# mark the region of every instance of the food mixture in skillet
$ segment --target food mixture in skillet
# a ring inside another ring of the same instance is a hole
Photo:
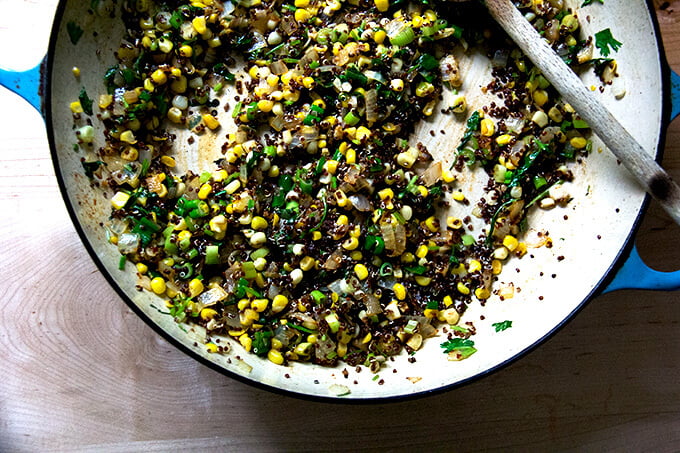
[[[332,366],[340,361],[377,370],[389,356],[417,351],[445,323],[448,340],[442,345],[453,361],[474,353],[472,323],[458,324],[468,305],[482,303],[493,295],[512,297],[493,285],[506,262],[527,253],[521,238],[529,211],[569,202],[559,183],[573,179],[567,164],[590,151],[589,129],[569,105],[563,103],[547,81],[489,20],[479,5],[453,6],[445,1],[421,0],[238,0],[224,4],[215,0],[158,2],[138,0],[122,3],[128,33],[116,54],[117,64],[102,75],[108,92],[90,96],[84,89],[72,106],[79,145],[97,158],[82,161],[86,173],[110,194],[111,216],[105,223],[110,241],[121,253],[120,269],[137,268],[139,288],[159,295],[176,321],[204,325],[209,335],[233,336],[245,350],[281,365],[297,360]],[[593,57],[594,41],[579,36],[579,19],[558,0],[515,2],[565,60],[583,70],[593,66],[606,81],[616,70],[614,60]],[[453,51],[487,52],[494,68],[485,91],[498,95],[498,101],[472,111],[462,95],[446,106],[441,99],[445,89],[454,93],[465,82]],[[466,125],[464,135],[450,144],[450,161],[438,162],[412,134],[415,124],[435,114],[451,115]],[[175,172],[175,157],[184,150],[172,131],[183,128],[217,136],[223,152],[212,168]],[[490,175],[483,199],[468,199],[457,185],[457,175],[467,167],[481,167]],[[94,150],[90,119],[104,124],[107,145]],[[237,132],[224,134],[218,111],[230,111]],[[222,95],[226,86],[234,86],[238,95],[230,99]],[[208,350],[219,353],[223,347],[209,341]],[[473,218],[487,226],[473,229]]]

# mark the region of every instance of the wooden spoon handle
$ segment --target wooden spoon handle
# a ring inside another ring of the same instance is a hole
[[[486,0],[486,6],[492,16],[557,90],[565,101],[571,104],[592,129],[638,181],[644,189],[657,200],[676,223],[680,225],[680,188],[659,165],[615,118],[609,111],[585,86],[579,77],[562,60],[509,0]]]

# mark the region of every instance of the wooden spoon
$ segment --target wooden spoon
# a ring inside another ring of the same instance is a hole
[[[579,114],[612,152],[637,180],[643,188],[657,200],[676,223],[680,225],[680,188],[671,178],[616,119],[609,111],[585,86],[579,77],[564,62],[526,19],[510,0],[484,0],[485,5],[492,16],[557,90],[565,101],[572,105]],[[464,2],[470,0],[451,0],[455,2]]]

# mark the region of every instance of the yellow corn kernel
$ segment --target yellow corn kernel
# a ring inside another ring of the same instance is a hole
[[[425,225],[432,233],[439,231],[439,221],[433,216],[431,216],[425,220]]]
[[[545,104],[546,104],[549,98],[548,93],[544,90],[539,90],[541,89],[534,91],[533,95],[533,99],[534,103],[535,104],[540,107],[541,107]]]
[[[513,251],[518,247],[519,242],[515,237],[510,235],[506,235],[503,240],[503,244],[508,250],[512,252]]]
[[[300,268],[301,269],[306,272],[314,268],[316,264],[316,260],[312,257],[310,256],[306,256],[301,259],[299,266]]]
[[[312,77],[307,76],[302,79],[302,86],[308,89],[311,89],[315,87],[316,86],[316,82],[314,78]]]
[[[406,298],[407,292],[407,291],[404,285],[400,283],[395,283],[393,286],[393,291],[397,300],[403,300]]]
[[[442,172],[442,180],[446,183],[450,183],[456,180],[456,176],[448,169],[444,169]]]
[[[427,286],[431,284],[432,278],[424,276],[416,276],[415,279],[416,283],[421,286]]]
[[[251,308],[257,312],[259,313],[264,312],[267,308],[269,304],[269,300],[267,299],[261,298],[263,299],[254,299],[251,303]]]
[[[324,166],[326,170],[330,174],[334,174],[336,173],[339,162],[336,160],[328,160],[324,165]]]
[[[110,243],[115,245],[118,244],[119,240],[118,236],[114,235],[110,236],[109,239],[108,239]]]
[[[582,149],[586,147],[587,145],[587,140],[583,137],[573,137],[570,141],[571,146],[572,146],[577,149]]]
[[[469,262],[468,267],[468,272],[472,273],[475,272],[479,271],[482,269],[481,262],[473,259]]]
[[[130,197],[131,196],[127,193],[120,191],[119,190],[111,199],[111,203],[114,209],[121,209],[125,206],[128,201]]]
[[[113,101],[113,95],[103,94],[99,96],[99,103],[98,101],[99,108],[103,110],[110,106]]]
[[[348,217],[347,216],[343,214],[338,217],[336,221],[336,224],[341,225],[348,225],[349,221]]]
[[[363,259],[363,253],[359,250],[355,250],[351,252],[350,253],[350,258],[354,261],[359,261]]]
[[[470,290],[466,285],[461,282],[460,281],[457,285],[457,289],[461,294],[466,295],[470,294]]]
[[[433,319],[437,317],[438,315],[438,310],[434,309],[426,309],[422,312],[425,317],[429,319]]]
[[[453,191],[452,198],[456,201],[463,202],[466,198],[464,194],[459,190],[454,192]]]
[[[367,139],[371,137],[372,133],[370,129],[364,126],[359,126],[356,131],[355,136],[355,140],[361,141],[365,139]]]
[[[177,165],[175,159],[169,156],[165,155],[162,155],[160,159],[161,163],[167,166],[168,167],[173,168]]]
[[[320,240],[323,236],[321,232],[317,230],[315,230],[312,234],[312,240],[316,241]]]
[[[210,184],[206,183],[200,187],[198,194],[198,198],[202,200],[205,200],[209,196],[212,191],[212,187]]]
[[[263,230],[267,228],[268,224],[267,220],[260,216],[254,216],[251,222],[251,227],[255,230]]]
[[[346,250],[351,251],[356,249],[359,245],[359,240],[355,237],[350,237],[342,243],[342,247]]]
[[[239,342],[247,352],[250,352],[252,347],[252,339],[246,334],[242,334],[239,338]]]
[[[483,300],[488,299],[491,295],[490,291],[488,289],[484,288],[477,288],[475,291],[475,295],[478,299]]]
[[[339,189],[334,193],[336,200],[336,202],[339,207],[351,207],[351,202],[344,192],[340,189]]]
[[[302,8],[300,8],[295,11],[294,16],[295,20],[298,22],[304,22],[308,21],[311,17],[311,13],[306,9]]]
[[[284,362],[284,358],[280,351],[275,349],[270,349],[267,355],[267,358],[273,363],[277,365],[282,365]]]
[[[202,281],[196,278],[194,278],[188,283],[189,290],[191,297],[195,297],[201,294],[204,290],[204,286]]]
[[[136,266],[137,272],[141,274],[146,274],[148,270],[148,266],[145,264],[141,262],[140,262],[136,264]]]
[[[289,300],[286,296],[281,294],[278,294],[273,298],[272,303],[271,311],[274,313],[278,313],[285,309],[288,306]]]
[[[351,148],[346,151],[345,157],[346,161],[348,164],[352,164],[356,163],[356,151]]]
[[[492,120],[488,118],[484,118],[481,122],[480,129],[482,135],[488,137],[490,137],[494,135],[496,128],[495,124]]]
[[[496,141],[498,145],[503,146],[509,144],[512,140],[512,135],[508,134],[504,134],[498,137],[497,137]]]
[[[400,258],[400,261],[404,263],[410,263],[415,261],[415,255],[409,252],[406,252],[402,254]]]
[[[448,227],[454,229],[460,229],[463,225],[462,219],[451,216],[450,216],[448,217],[447,218],[447,222],[446,222]]]
[[[383,30],[379,30],[375,32],[373,36],[373,40],[378,44],[382,44],[387,36],[385,31]]]
[[[193,55],[193,49],[190,45],[184,44],[186,45],[182,45],[179,49],[179,52],[180,56],[184,57],[189,58]]]
[[[139,155],[138,151],[135,147],[129,146],[128,145],[120,154],[121,158],[128,161],[135,161],[137,160]]]
[[[205,308],[201,309],[200,316],[203,320],[208,321],[218,315],[217,311],[211,308]]]
[[[443,303],[445,307],[450,307],[453,303],[453,298],[450,296],[448,295],[443,298],[442,303]]]
[[[350,231],[350,236],[353,237],[359,238],[361,235],[361,228],[359,225],[355,225]]]
[[[392,79],[390,82],[390,88],[394,91],[400,92],[403,91],[404,87],[404,81],[401,79]]]
[[[165,72],[161,69],[156,69],[151,75],[151,80],[155,83],[159,85],[164,85],[167,81],[167,76]]]
[[[182,75],[178,78],[172,81],[170,85],[171,90],[175,93],[181,94],[186,92],[188,84],[188,81],[186,77]]]
[[[76,114],[83,113],[83,108],[80,102],[81,101],[75,101],[70,104],[70,108],[72,112],[72,113]]]
[[[416,249],[416,254],[415,252],[416,257],[420,258],[424,258],[427,256],[428,252],[428,248],[426,245],[422,244]]]
[[[209,129],[213,130],[217,129],[220,125],[219,121],[213,115],[209,114],[204,114],[203,116],[202,114],[202,119],[205,124]]]
[[[178,241],[183,242],[181,241],[186,241],[190,240],[192,236],[192,232],[188,230],[183,230],[179,232],[177,236]]]
[[[211,231],[218,234],[226,232],[227,226],[227,220],[224,215],[220,214],[211,218],[209,222],[209,227]]]
[[[368,277],[369,273],[369,272],[366,266],[360,263],[354,266],[354,271],[356,275],[359,280],[364,280]]]
[[[375,5],[379,12],[386,12],[389,8],[389,0],[374,0]]]
[[[204,34],[207,30],[206,20],[205,16],[196,16],[192,21],[192,25],[195,31],[199,34]]]
[[[216,353],[219,351],[218,346],[211,342],[206,344],[206,349],[208,353]]]
[[[162,277],[158,276],[160,277],[155,277],[151,280],[150,285],[150,286],[152,290],[155,294],[161,295],[165,293],[167,288],[165,280]]]
[[[493,260],[491,264],[492,272],[495,275],[497,275],[501,273],[503,266],[502,262],[499,260]]]
[[[514,251],[515,255],[516,255],[520,257],[524,256],[527,252],[527,247],[526,243],[522,242],[520,242],[517,247]]]

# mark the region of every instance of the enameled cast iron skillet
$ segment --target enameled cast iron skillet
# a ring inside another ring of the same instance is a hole
[[[202,332],[193,329],[186,333],[167,315],[156,310],[160,300],[155,296],[135,290],[135,272],[118,270],[119,256],[117,249],[108,243],[100,223],[108,217],[109,201],[92,190],[81,166],[82,153],[74,152],[73,118],[69,108],[83,86],[90,94],[104,92],[102,75],[114,62],[113,54],[123,34],[118,2],[102,0],[94,14],[88,12],[90,2],[63,0],[58,4],[47,55],[40,65],[26,72],[2,71],[0,83],[24,97],[44,116],[57,177],[68,210],[84,244],[99,269],[130,307],[168,340],[197,359],[233,377],[270,389],[296,395],[335,399],[370,400],[421,395],[455,386],[485,375],[519,357],[549,337],[595,295],[624,288],[680,289],[680,272],[664,273],[653,271],[643,264],[631,241],[648,199],[608,151],[594,152],[575,171],[575,181],[567,188],[574,199],[566,208],[532,213],[526,240],[531,247],[538,231],[549,232],[555,247],[531,249],[531,255],[508,265],[500,276],[500,284],[513,284],[522,290],[509,300],[490,299],[484,308],[471,306],[464,319],[473,320],[478,330],[474,338],[478,352],[462,362],[449,362],[438,345],[443,340],[432,337],[416,355],[416,363],[407,363],[405,353],[381,372],[382,386],[368,370],[360,374],[350,368],[350,378],[343,377],[342,367],[331,369],[298,362],[284,368],[243,352],[237,343],[227,355],[208,354],[202,346]],[[589,35],[608,27],[623,45],[616,56],[627,95],[619,101],[607,89],[599,96],[649,153],[660,159],[665,125],[678,113],[678,77],[667,68],[654,20],[653,8],[643,0],[628,0],[624,2],[607,2],[606,9],[599,8],[597,3],[580,10],[584,32]],[[489,63],[482,55],[461,56],[466,85],[462,88],[471,106],[482,103],[477,87],[489,79]],[[202,139],[187,148],[179,165],[199,170],[212,161],[221,144]],[[426,129],[447,129],[449,137],[461,133],[463,125],[444,115],[431,120]],[[418,137],[437,157],[447,160],[447,142],[422,132]],[[463,178],[464,192],[479,192],[481,174],[471,173]],[[76,46],[71,42],[65,24],[75,21],[85,32]],[[512,328],[496,334],[491,323],[512,319]],[[586,85],[598,84],[593,74],[583,75]],[[578,10],[583,2],[568,0],[569,6]],[[71,73],[75,65],[82,70],[78,80]],[[104,142],[100,131],[97,144]]]

